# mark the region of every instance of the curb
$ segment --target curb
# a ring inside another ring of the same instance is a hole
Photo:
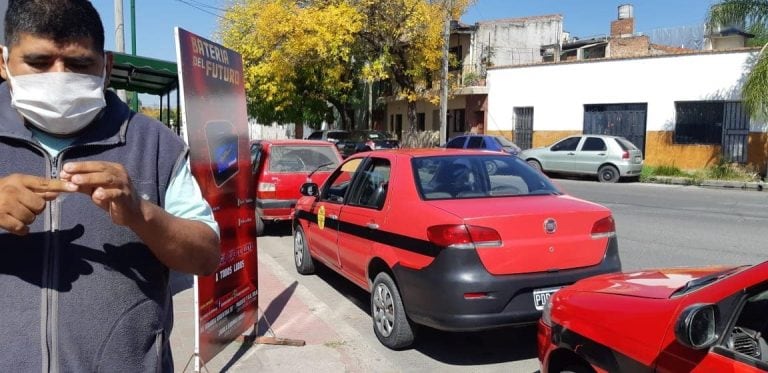
[[[765,186],[763,181],[750,182],[740,181],[712,180],[702,180],[698,181],[690,178],[678,177],[672,177],[657,176],[643,182],[650,183],[692,186],[696,186],[709,188],[726,189],[732,189],[752,191],[763,191]]]

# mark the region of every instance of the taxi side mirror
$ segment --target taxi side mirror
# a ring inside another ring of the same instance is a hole
[[[317,196],[319,191],[319,186],[315,183],[309,182],[303,184],[300,189],[300,193],[305,196]]]
[[[705,349],[711,347],[718,339],[716,326],[716,322],[718,315],[718,309],[712,304],[694,304],[685,309],[680,315],[675,326],[675,332],[677,341],[684,345],[697,350]]]

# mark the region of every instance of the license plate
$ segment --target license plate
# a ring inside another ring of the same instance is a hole
[[[534,305],[537,310],[541,311],[553,293],[560,289],[560,287],[555,288],[537,289],[533,291],[533,295]]]

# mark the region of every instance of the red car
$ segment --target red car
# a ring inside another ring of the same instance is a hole
[[[287,140],[255,140],[251,142],[251,156],[256,196],[257,232],[260,236],[264,229],[264,222],[271,222],[291,220],[296,203],[301,196],[300,191],[301,185],[306,182],[311,175],[312,182],[323,183],[342,159],[335,145],[326,141],[320,141],[293,139]]]
[[[337,168],[321,188],[314,182],[302,186],[303,197],[297,202],[294,220],[294,251],[296,268],[300,274],[313,274],[315,263],[322,263],[371,293],[371,309],[375,334],[384,345],[395,350],[413,344],[415,323],[449,331],[471,331],[505,326],[536,323],[549,295],[560,287],[593,275],[620,270],[615,226],[610,209],[563,194],[544,176],[516,157],[507,154],[474,150],[440,149],[379,150],[355,154]]]
[[[658,269],[621,274],[602,275],[580,281],[557,292],[552,296],[539,323],[538,344],[542,373],[557,372],[768,372],[768,262],[753,266]]]

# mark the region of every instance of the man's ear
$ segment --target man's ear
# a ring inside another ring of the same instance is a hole
[[[8,80],[7,72],[6,67],[5,59],[4,58],[0,58],[0,75],[4,80]],[[5,48],[5,46],[4,45],[0,45],[0,47]]]
[[[110,82],[111,72],[112,70],[114,57],[111,51],[106,51],[105,54],[105,72],[104,87],[105,89],[109,86]]]

